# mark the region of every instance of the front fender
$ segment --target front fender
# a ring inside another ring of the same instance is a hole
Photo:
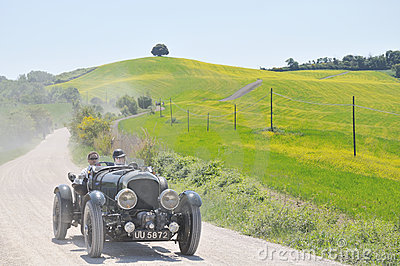
[[[102,206],[106,203],[106,199],[104,194],[100,191],[96,190],[94,190],[85,195],[84,200],[85,203],[90,200],[91,200],[93,204],[100,206]]]
[[[179,195],[180,197],[180,202],[181,202],[185,199],[193,206],[199,207],[202,205],[202,201],[201,198],[198,193],[197,193],[193,191],[188,190],[183,192]]]
[[[62,222],[65,223],[71,223],[72,221],[73,204],[72,197],[72,193],[70,187],[67,185],[63,184],[58,186],[54,189],[54,194],[59,193],[61,198],[61,205],[63,210],[61,216]]]

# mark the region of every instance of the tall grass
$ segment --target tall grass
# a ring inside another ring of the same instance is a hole
[[[169,152],[161,152],[154,158],[153,165],[156,171],[169,179],[169,185],[180,191],[190,189],[199,192],[203,200],[203,205],[201,209],[203,219],[218,225],[236,230],[245,234],[262,238],[279,243],[307,252],[349,264],[394,264],[399,263],[400,257],[399,238],[400,240],[399,219],[395,222],[386,222],[376,218],[368,219],[351,219],[337,211],[330,205],[320,207],[307,203],[283,193],[277,193],[265,188],[258,182],[250,177],[241,175],[236,171],[225,168],[221,160],[205,162],[193,157],[185,157]]]

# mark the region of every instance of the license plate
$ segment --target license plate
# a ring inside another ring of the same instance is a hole
[[[139,230],[135,230],[132,235],[133,240],[169,240],[171,237],[171,232],[168,230],[157,231]]]

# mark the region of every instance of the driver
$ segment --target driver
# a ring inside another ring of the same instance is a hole
[[[89,165],[88,167],[83,169],[79,175],[75,178],[74,183],[77,184],[82,184],[83,179],[86,177],[88,177],[88,174],[90,170],[93,166],[99,166],[99,155],[97,152],[93,151],[89,153],[87,157]]]
[[[114,150],[113,154],[114,164],[117,165],[126,165],[126,155],[122,149],[118,149]]]

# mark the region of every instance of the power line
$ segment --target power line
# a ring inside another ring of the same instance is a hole
[[[236,113],[242,112],[250,108],[268,96],[270,94],[267,94],[255,102],[238,111],[236,111]],[[227,114],[221,115],[212,115],[208,116],[211,117],[218,118],[227,116],[232,115],[235,113],[235,112],[232,112]],[[186,113],[187,111],[179,106],[179,105],[172,101],[172,102],[177,108]],[[196,113],[190,112],[190,114],[195,116],[202,117],[206,117],[209,115],[201,115]]]
[[[371,108],[357,105],[354,106],[357,107],[366,109],[379,112],[390,114],[398,116],[400,116],[400,114],[395,113],[381,110]]]
[[[295,99],[291,97],[274,92],[271,92],[274,94],[283,98],[285,98],[292,101],[310,104],[317,105],[328,106],[354,106],[353,105],[353,104],[345,104],[323,103],[306,101],[298,99]],[[356,108],[357,107],[373,111],[400,116],[400,114],[392,112],[381,110],[363,106],[358,105],[354,105]],[[268,96],[270,94],[267,94],[255,102],[237,111],[236,112],[237,113],[242,112],[252,107]],[[235,112],[232,112],[227,114],[221,115],[209,115],[209,116],[209,117],[218,118],[233,115]],[[207,117],[208,115],[204,115],[198,114],[193,112],[189,112],[191,115],[199,117]],[[172,101],[172,102],[177,108],[186,113],[188,111],[184,109],[179,106],[179,105]]]
[[[311,102],[302,100],[294,99],[292,98],[278,93],[272,92],[274,94],[279,96],[293,101],[305,103],[317,105],[332,106],[352,106],[352,104],[335,104],[323,103]]]
[[[331,104],[325,103],[311,102],[302,100],[294,99],[285,95],[273,92],[273,94],[277,95],[279,96],[293,101],[305,103],[317,105],[332,106],[354,106],[352,105],[354,104]],[[398,116],[400,116],[400,114],[392,112],[375,109],[368,107],[358,105],[354,105],[355,107],[357,107],[374,111],[390,114]]]

